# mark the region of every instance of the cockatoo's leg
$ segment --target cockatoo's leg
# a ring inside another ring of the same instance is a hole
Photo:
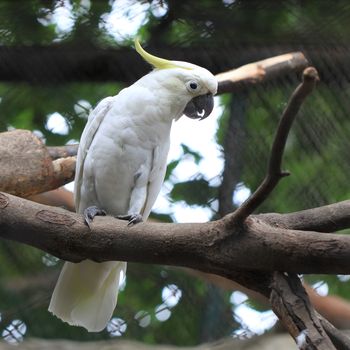
[[[96,206],[92,206],[87,208],[84,210],[84,218],[87,225],[91,228],[90,225],[92,222],[95,216],[105,216],[107,215],[105,211],[101,209]]]
[[[118,219],[123,220],[127,220],[129,221],[128,226],[130,226],[139,223],[143,221],[142,219],[142,215],[135,213],[134,214],[120,215],[114,216]]]
[[[84,210],[84,218],[87,225],[91,228],[90,226],[95,216],[105,216],[107,215],[106,211],[105,211],[101,209],[96,206],[92,206],[87,208]],[[142,215],[141,215],[137,213],[133,213],[135,214],[120,215],[114,216],[118,219],[123,220],[127,220],[129,221],[128,226],[129,226],[142,222]]]

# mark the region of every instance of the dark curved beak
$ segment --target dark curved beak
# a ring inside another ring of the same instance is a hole
[[[192,99],[186,106],[183,113],[189,118],[202,120],[208,117],[212,111],[214,106],[214,99],[212,94],[208,94],[204,95],[198,96]]]

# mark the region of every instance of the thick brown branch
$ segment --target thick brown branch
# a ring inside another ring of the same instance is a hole
[[[350,273],[350,237],[346,235],[328,234],[318,235],[307,232],[289,230],[271,227],[265,223],[252,218],[247,221],[244,230],[230,231],[222,220],[200,224],[158,224],[144,223],[128,228],[125,222],[110,217],[96,218],[91,232],[85,224],[81,216],[61,209],[38,204],[17,197],[1,193],[0,198],[0,236],[34,246],[66,260],[77,261],[87,258],[100,261],[111,260],[120,260],[191,267],[202,271],[214,273],[227,277],[233,277],[232,267],[238,271],[272,271],[279,270],[298,273],[327,273],[346,274]]]
[[[313,307],[310,302],[306,293],[298,277],[294,274],[284,274],[276,271],[273,276],[273,282],[271,286],[271,295],[270,299],[272,307],[282,323],[293,337],[300,349],[328,350],[335,349],[333,345],[322,326]]]
[[[291,213],[282,214],[276,213],[268,213],[253,215],[252,218],[263,221],[272,226],[295,230],[326,232],[333,232],[345,229],[350,228],[350,200],[344,201],[324,206]],[[73,193],[62,188],[56,190],[29,197],[29,199],[39,203],[54,206],[58,206],[75,212],[74,205]]]
[[[303,75],[303,80],[293,93],[283,113],[275,135],[274,141],[272,146],[271,153],[266,176],[262,183],[247,201],[242,204],[234,213],[227,216],[225,221],[229,224],[239,223],[242,222],[259,207],[273,190],[281,178],[288,174],[282,171],[281,166],[286,140],[293,122],[304,100],[312,91],[316,83],[319,79],[318,74],[315,68],[309,67],[304,70]]]
[[[29,131],[25,130],[15,130],[8,132],[0,133],[0,191],[3,191],[24,197],[58,188],[68,182],[73,180],[75,171],[75,157],[60,158],[53,161],[45,145],[33,134]]]

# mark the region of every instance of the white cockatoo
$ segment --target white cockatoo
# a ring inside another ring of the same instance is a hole
[[[104,98],[91,113],[82,135],[77,158],[75,182],[75,202],[77,212],[84,214],[86,223],[91,226],[94,216],[109,214],[129,221],[129,225],[147,219],[161,187],[165,174],[171,124],[184,114],[192,119],[205,119],[213,110],[213,96],[217,91],[217,79],[207,70],[196,65],[180,61],[171,61],[148,54],[135,39],[135,50],[155,69],[129,87],[122,90],[116,96]],[[125,276],[127,262],[118,262],[114,261],[97,263],[87,259],[77,264],[68,262],[64,264],[50,302],[49,311],[69,324],[84,327],[90,332],[97,332],[103,330],[111,318],[116,305],[121,276]]]

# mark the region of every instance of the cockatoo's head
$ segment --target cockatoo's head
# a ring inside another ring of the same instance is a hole
[[[194,119],[203,119],[209,116],[213,109],[214,105],[213,95],[215,95],[217,91],[218,83],[214,75],[204,68],[187,62],[177,61],[172,61],[157,57],[146,52],[141,46],[138,40],[135,38],[135,46],[136,50],[143,58],[146,61],[154,67],[156,71],[161,71],[164,79],[162,84],[169,89],[176,91],[179,98],[183,97],[189,101],[183,111],[183,114]]]

